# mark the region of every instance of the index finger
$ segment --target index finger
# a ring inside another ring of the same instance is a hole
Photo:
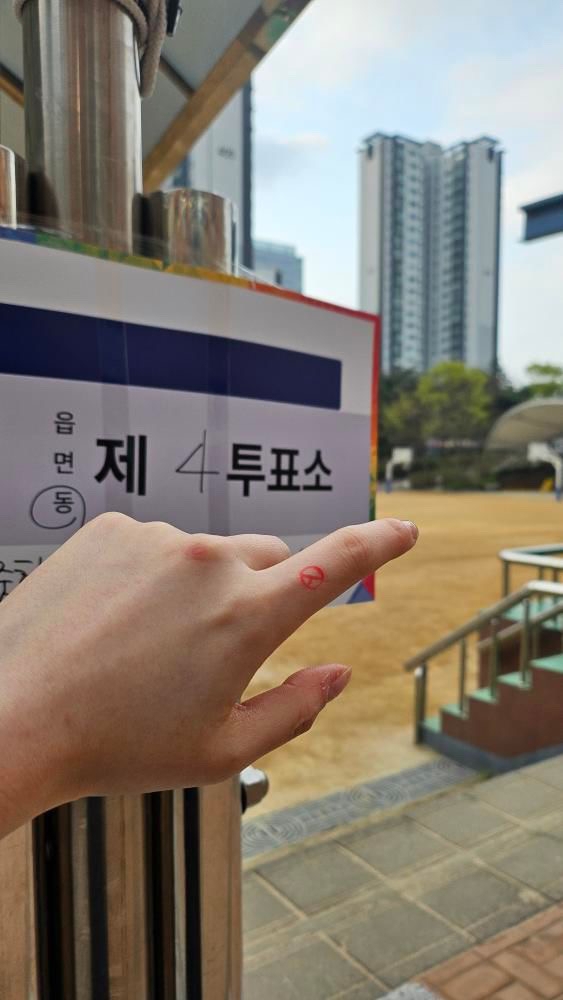
[[[402,555],[413,547],[418,537],[418,528],[411,522],[389,518],[373,522],[341,528],[276,566],[263,571],[281,602],[277,607],[277,614],[291,632],[313,614],[389,561]]]

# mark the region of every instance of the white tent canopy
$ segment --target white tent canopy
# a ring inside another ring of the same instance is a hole
[[[563,398],[554,397],[552,398],[533,399],[512,408],[500,417],[491,431],[487,441],[487,448],[497,450],[525,450],[531,442],[551,442],[563,437]]]

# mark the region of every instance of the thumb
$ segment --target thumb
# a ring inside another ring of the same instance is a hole
[[[230,720],[235,729],[232,735],[236,743],[236,757],[250,763],[309,730],[324,707],[344,690],[351,677],[351,668],[340,665],[330,665],[304,669],[292,675],[280,686],[259,695],[236,707]]]

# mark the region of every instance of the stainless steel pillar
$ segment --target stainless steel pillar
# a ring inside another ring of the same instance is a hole
[[[109,0],[27,0],[23,13],[26,136],[31,221],[85,242],[129,252],[133,247],[135,214],[142,185],[140,100],[138,82],[138,57],[132,22],[126,13]],[[40,817],[33,825],[34,857],[34,914],[37,948],[28,947],[41,1000],[120,1000],[131,995],[140,1000],[152,998],[160,972],[160,955],[153,944],[162,911],[153,902],[160,871],[153,876],[153,855],[158,855],[159,835],[144,799],[138,797],[78,802]],[[22,920],[21,942],[27,924]],[[161,992],[163,1000],[175,995]]]
[[[227,274],[237,274],[237,264],[236,218],[233,203],[215,194],[189,189],[179,188],[168,191],[156,191],[146,199],[144,232],[145,236],[145,253],[171,263],[179,263]]]
[[[27,220],[26,213],[27,203],[26,180],[26,165],[24,160],[8,147],[0,145],[0,225],[14,228],[19,224],[24,224]]]
[[[241,779],[237,776],[225,783],[174,794],[183,825],[185,896],[184,922],[179,926],[185,936],[179,940],[187,956],[187,969],[177,970],[186,976],[187,995],[198,1000],[240,1000],[242,987],[241,839]],[[145,253],[171,263],[180,263],[233,275],[236,265],[235,254],[236,240],[234,210],[230,202],[214,194],[186,189],[177,189],[167,192],[156,192],[147,198],[144,205],[143,247]],[[167,851],[175,855],[177,892],[180,888],[177,851],[169,831]]]
[[[141,125],[137,50],[131,18],[116,4],[103,0],[27,0],[23,12],[25,103],[27,158],[30,176],[31,210],[37,223],[56,229],[82,241],[125,251],[132,250],[135,206],[135,196],[142,190]]]

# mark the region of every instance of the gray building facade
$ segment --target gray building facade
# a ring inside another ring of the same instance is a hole
[[[168,181],[168,187],[191,187],[198,190],[209,191],[230,199],[237,209],[238,256],[240,265],[247,270],[253,270],[252,217],[253,192],[252,187],[252,89],[250,81],[231,100],[194,146],[187,157]]]
[[[491,373],[496,369],[497,356],[502,154],[497,141],[485,136],[447,148],[432,142],[419,142],[408,137],[378,133],[365,140],[360,151],[360,265],[359,298],[361,308],[382,315],[382,360],[384,372],[407,367],[421,372],[442,360],[457,360]]]
[[[275,285],[300,293],[303,291],[303,274],[304,270],[303,259],[299,257],[294,246],[272,242],[254,240],[254,273],[257,279],[261,280],[268,284]]]

